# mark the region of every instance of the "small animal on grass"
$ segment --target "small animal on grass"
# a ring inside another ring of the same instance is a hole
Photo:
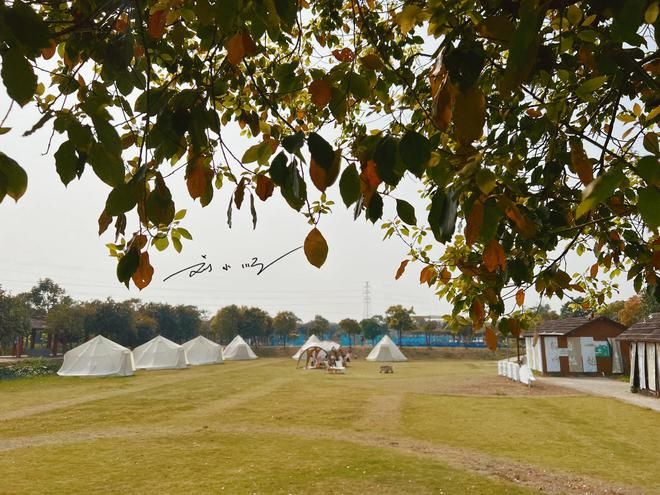
[[[382,365],[384,366],[380,366],[379,373],[383,373],[387,374],[390,373],[394,373],[394,371],[393,366],[389,365]]]

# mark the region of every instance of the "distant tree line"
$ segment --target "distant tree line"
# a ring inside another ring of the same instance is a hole
[[[390,306],[384,315],[375,315],[360,321],[347,317],[335,323],[319,315],[305,323],[292,311],[282,311],[273,316],[261,308],[232,305],[223,307],[210,317],[193,305],[175,305],[160,303],[145,303],[136,298],[118,302],[112,299],[85,301],[74,300],[53,279],[41,279],[29,292],[12,295],[0,288],[0,351],[21,354],[25,349],[38,347],[53,354],[62,352],[99,334],[128,347],[135,347],[160,334],[167,338],[180,343],[201,334],[225,345],[238,334],[254,345],[269,345],[274,343],[286,346],[290,340],[299,336],[307,337],[313,335],[337,339],[345,334],[353,345],[368,343],[374,344],[377,338],[386,333],[391,333],[400,344],[405,334],[424,334],[427,346],[431,345],[434,335],[452,333],[458,341],[470,342],[476,333],[469,324],[457,329],[446,328],[442,321],[415,315],[414,309],[398,305]]]

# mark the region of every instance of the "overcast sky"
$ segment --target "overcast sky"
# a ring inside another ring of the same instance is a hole
[[[74,181],[66,188],[60,181],[55,169],[53,154],[59,144],[55,139],[49,154],[45,157],[50,125],[28,138],[20,137],[39,117],[34,110],[24,109],[9,118],[5,125],[14,129],[0,138],[0,150],[17,160],[29,173],[28,193],[16,204],[9,196],[0,204],[0,286],[13,293],[27,291],[42,277],[51,277],[73,297],[82,300],[111,297],[120,300],[137,296],[145,301],[192,304],[211,313],[228,304],[259,306],[272,314],[282,310],[291,310],[305,321],[319,314],[333,321],[348,317],[361,319],[365,313],[364,294],[365,282],[369,282],[371,295],[369,314],[382,314],[391,304],[414,306],[417,315],[439,315],[451,310],[449,304],[439,300],[426,285],[420,287],[418,279],[422,265],[409,264],[405,275],[398,282],[393,279],[399,264],[406,257],[407,247],[398,239],[382,240],[382,230],[361,218],[353,222],[352,211],[343,206],[336,183],[327,193],[336,202],[333,215],[325,215],[318,227],[329,243],[329,257],[321,270],[311,266],[300,249],[257,276],[254,269],[244,269],[240,266],[255,257],[261,262],[268,262],[301,245],[310,228],[303,216],[290,209],[278,192],[265,203],[257,199],[258,224],[256,231],[252,229],[248,200],[240,211],[234,211],[233,229],[227,227],[226,212],[232,186],[216,191],[213,202],[205,208],[191,200],[186,189],[182,170],[168,180],[178,209],[186,208],[188,213],[182,224],[192,233],[194,241],[186,241],[181,255],[170,248],[164,252],[150,251],[156,272],[150,286],[141,291],[132,286],[129,291],[115,277],[116,260],[108,256],[105,244],[113,241],[112,226],[100,239],[97,233],[97,219],[103,209],[109,188],[95,177],[89,165],[80,181]],[[163,282],[168,275],[202,260],[204,254],[213,271],[189,278],[185,273]],[[568,273],[585,270],[593,262],[571,257]],[[238,156],[252,143],[234,132],[233,146]],[[419,186],[410,178],[399,194],[404,197],[415,193]],[[4,115],[8,100],[2,88],[0,113]],[[386,201],[385,218],[393,218],[393,206]],[[425,219],[426,213],[417,202],[417,219]],[[631,296],[632,290],[628,284],[623,287],[621,297]],[[539,301],[535,294],[527,294],[528,305]],[[562,302],[550,301],[557,309]],[[307,187],[316,198],[317,190]],[[226,263],[232,268],[222,270]]]

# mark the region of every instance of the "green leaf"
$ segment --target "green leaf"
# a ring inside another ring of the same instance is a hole
[[[403,163],[399,158],[398,142],[393,136],[386,136],[379,142],[374,151],[373,159],[376,163],[378,176],[387,184],[395,187],[399,182],[404,172]]]
[[[360,194],[360,179],[355,165],[351,163],[344,171],[341,176],[339,183],[340,193],[344,203],[347,207],[359,200]]]
[[[78,168],[78,158],[75,145],[69,140],[61,144],[54,156],[56,161],[56,170],[62,182],[65,186],[75,178]]]
[[[181,252],[183,247],[179,237],[172,236],[171,238],[173,247],[179,253]]]
[[[31,6],[26,3],[19,1],[14,1],[11,9],[5,10],[5,18],[6,26],[10,28],[16,40],[20,42],[26,50],[25,51],[33,55],[37,54],[41,48],[47,48],[50,44],[50,35],[48,27],[43,17],[36,12]]]
[[[189,240],[193,240],[193,238],[189,231],[187,229],[180,227],[177,228],[177,229],[181,237],[182,237]]]
[[[4,198],[5,194],[17,201],[23,196],[27,189],[28,179],[26,172],[17,162],[5,154],[0,151],[0,202]]]
[[[477,185],[482,192],[487,195],[496,187],[496,177],[494,173],[488,169],[480,169],[477,173],[475,178]]]
[[[409,225],[416,225],[416,219],[414,207],[409,203],[405,200],[397,199],[396,201],[397,215],[400,217],[402,221]]]
[[[426,163],[428,162],[431,156],[431,145],[427,138],[414,131],[407,131],[399,143],[399,151],[402,160],[408,170],[418,177],[422,176],[424,172]]]
[[[281,193],[291,208],[297,211],[299,211],[305,203],[307,197],[306,192],[306,186],[302,176],[300,174],[295,162],[292,162],[287,168],[287,175],[284,184],[280,187]]]
[[[653,156],[645,156],[638,161],[636,169],[637,169],[639,175],[650,185],[658,185],[660,182],[660,165],[657,158]]]
[[[182,220],[185,216],[187,212],[187,210],[186,209],[182,209],[178,211],[177,211],[174,217],[174,220],[178,220],[176,221]]]
[[[432,199],[428,217],[429,224],[434,235],[437,241],[443,243],[447,242],[451,240],[455,229],[455,224],[457,216],[457,209],[458,205],[453,191],[449,190],[446,192],[442,190],[437,190]]]
[[[582,194],[582,201],[578,206],[575,214],[576,218],[580,218],[594,208],[599,204],[609,198],[613,194],[617,187],[625,177],[621,169],[617,168],[609,172],[598,177],[585,188]]]
[[[480,237],[484,244],[496,237],[499,225],[503,216],[502,211],[497,206],[494,200],[487,200],[484,206],[484,216],[481,230]]]
[[[156,248],[158,251],[162,251],[166,249],[169,245],[169,241],[167,237],[163,236],[164,237],[156,237],[153,242],[153,244]]]
[[[137,202],[137,188],[130,184],[121,184],[116,187],[110,192],[106,201],[105,210],[110,215],[115,216],[129,211],[133,209]]]
[[[317,134],[312,132],[309,135],[307,139],[308,146],[312,159],[320,166],[327,171],[332,167],[335,155],[332,146],[327,141]]]
[[[358,100],[366,99],[371,95],[371,91],[367,79],[363,76],[354,72],[351,72],[347,74],[345,82],[346,87],[354,97]]]
[[[576,90],[576,95],[584,100],[588,100],[592,98],[592,93],[602,87],[607,80],[607,76],[598,76],[590,79],[581,84]]]
[[[650,186],[639,190],[638,195],[638,208],[644,222],[653,228],[660,226],[660,190],[654,186]]]
[[[28,61],[22,54],[18,48],[12,47],[7,50],[2,56],[3,62],[0,74],[7,91],[7,94],[21,106],[23,106],[29,102],[35,94],[37,86],[37,79],[32,67]]]
[[[175,213],[175,207],[171,193],[167,187],[161,175],[159,173],[156,178],[156,185],[153,191],[151,191],[147,197],[145,205],[146,214],[149,221],[156,225],[168,225],[173,221]]]
[[[113,187],[120,185],[124,182],[125,171],[123,162],[120,157],[112,153],[101,143],[95,143],[92,147],[88,160],[97,176],[105,183]]]
[[[272,149],[271,145],[269,141],[264,141],[264,142],[254,145],[247,149],[243,156],[241,161],[245,164],[257,161],[260,165],[265,165],[272,154]]]
[[[136,249],[131,249],[119,260],[116,271],[118,280],[123,283],[128,287],[131,277],[137,270],[139,263],[139,251]]]
[[[286,136],[282,139],[281,143],[284,149],[289,153],[293,154],[299,151],[304,143],[305,137],[303,132],[299,131],[294,134]]]
[[[288,159],[284,152],[280,152],[272,161],[271,166],[269,170],[269,174],[271,178],[275,184],[281,187],[285,184],[288,175],[287,164]]]
[[[114,127],[107,121],[99,117],[93,117],[92,119],[100,142],[104,145],[107,150],[113,154],[120,156],[122,152],[122,144],[121,139]]]
[[[382,217],[383,211],[383,201],[381,196],[376,191],[372,196],[367,207],[366,212],[366,216],[373,224]]]

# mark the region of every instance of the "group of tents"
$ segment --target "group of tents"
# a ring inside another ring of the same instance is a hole
[[[175,369],[186,368],[191,365],[219,364],[226,360],[252,360],[258,357],[241,336],[236,336],[225,348],[201,335],[181,345],[175,343],[160,335],[137,347],[132,351],[102,336],[98,335],[85,343],[65,353],[63,364],[58,372],[59,376],[131,376],[137,369],[152,370]],[[372,350],[367,357],[367,361],[405,361],[406,358],[389,336],[385,335]],[[338,343],[331,341],[322,341],[312,334],[292,358],[298,360],[309,352],[321,350],[328,353],[341,347]]]
[[[202,336],[197,337],[181,345],[175,343],[160,335],[137,347],[132,351],[102,336],[98,335],[85,343],[65,353],[62,366],[58,372],[59,376],[132,376],[136,369],[154,370],[186,368],[190,365],[218,364],[226,360],[248,360],[258,358],[248,344],[240,336],[236,336],[224,349],[218,344]]]

